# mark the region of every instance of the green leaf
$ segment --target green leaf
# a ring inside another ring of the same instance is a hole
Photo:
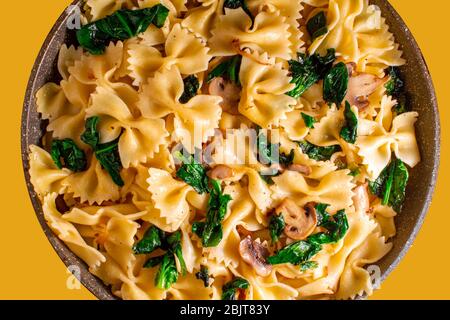
[[[307,29],[312,41],[328,32],[327,23],[327,19],[324,11],[321,11],[310,19],[308,20],[307,25]]]
[[[207,83],[211,82],[215,77],[221,77],[239,86],[240,86],[240,79],[239,77],[241,64],[242,60],[242,56],[237,55],[223,62],[213,69],[208,75],[207,79]]]
[[[386,167],[375,181],[369,183],[369,188],[372,193],[382,199],[382,204],[391,206],[396,212],[400,212],[405,198],[406,188],[409,178],[408,170],[405,164],[399,159],[395,159]]]
[[[297,142],[301,149],[304,154],[308,155],[308,157],[314,160],[319,161],[325,161],[330,160],[334,153],[342,151],[341,146],[337,145],[326,147],[324,147],[316,146],[312,144],[305,140],[306,141],[303,141]]]
[[[227,211],[228,203],[232,200],[231,196],[222,193],[221,187],[219,181],[211,180],[212,187],[210,190],[210,196],[208,204],[208,210],[206,220],[201,234],[202,242],[203,247],[215,247],[221,242],[223,235],[222,227],[222,223],[225,217]]]
[[[174,156],[183,162],[176,174],[178,178],[182,180],[194,188],[195,191],[200,194],[207,193],[209,192],[209,179],[206,173],[205,169],[201,164],[196,162],[195,158],[191,155],[186,158],[181,152],[177,152]]]
[[[234,9],[241,8],[242,8],[247,15],[251,18],[253,25],[254,18],[252,14],[247,5],[246,0],[225,0],[224,3],[224,8]]]
[[[330,104],[334,103],[339,107],[344,99],[347,93],[349,80],[349,76],[347,67],[342,61],[333,67],[326,75],[324,79],[323,88],[323,96],[325,101]]]
[[[151,268],[155,267],[159,265],[163,262],[164,256],[165,255],[161,255],[161,256],[154,257],[149,259],[144,265],[143,267],[146,268]]]
[[[95,116],[90,118],[89,117],[86,121],[85,126],[85,131],[81,136],[81,140],[95,150],[97,147],[99,143],[100,139],[97,129],[99,121],[99,116]]]
[[[166,243],[165,247],[174,254],[177,258],[180,264],[182,274],[185,275],[187,271],[186,265],[185,262],[182,251],[181,239],[182,235],[181,231],[177,231],[166,238]]]
[[[165,239],[165,232],[156,227],[152,225],[147,231],[142,239],[134,247],[133,245],[133,250],[135,254],[149,254],[161,247],[164,239]]]
[[[150,24],[152,24],[159,28],[162,28],[169,14],[169,9],[160,4],[153,7],[137,10],[131,10],[125,9],[117,11],[113,14],[95,22],[86,25],[77,31],[77,39],[80,45],[92,54],[96,55],[103,54],[107,46],[112,41],[126,40],[146,31]]]
[[[396,67],[389,67],[388,72],[390,79],[385,85],[386,93],[398,101],[395,107],[394,105],[393,111],[398,115],[410,111],[408,107],[408,97],[405,91],[404,82],[401,77],[399,69]]]
[[[183,94],[180,98],[179,101],[184,104],[185,104],[191,100],[192,98],[196,96],[200,87],[199,81],[195,75],[190,75],[183,80],[184,82],[184,90]]]
[[[289,263],[296,265],[300,265],[305,262],[311,259],[315,255],[322,249],[321,245],[313,242],[309,242],[301,240],[290,244],[279,251],[275,255],[268,257],[267,262],[273,265]]]
[[[281,173],[281,171],[278,171],[274,173],[263,172],[259,172],[259,174],[261,178],[266,184],[270,185],[274,185],[274,182],[272,178],[280,175]]]
[[[355,143],[357,138],[358,120],[358,116],[352,111],[350,103],[346,100],[345,106],[344,117],[345,119],[344,124],[340,132],[340,136],[347,142],[351,144]]]
[[[175,258],[171,252],[167,252],[162,258],[158,272],[155,279],[155,285],[159,288],[165,290],[169,289],[173,284],[177,282],[178,278],[178,273]]]
[[[304,272],[311,269],[315,269],[319,266],[317,262],[313,261],[307,261],[300,264],[300,269],[303,273]]]
[[[317,233],[308,237],[307,242],[311,243],[321,244],[319,245],[326,244],[335,243],[339,241],[344,237],[347,232],[349,227],[347,217],[344,210],[340,210],[332,217],[333,218],[321,223],[321,226],[328,230],[325,232]]]
[[[301,115],[304,121],[306,127],[310,128],[314,128],[314,124],[317,122],[314,117],[311,116],[307,114],[302,112]]]
[[[119,187],[123,187],[125,183],[122,179],[120,173],[122,169],[122,165],[119,152],[118,143],[119,145],[120,135],[117,139],[111,142],[103,144],[97,146],[95,153],[96,157],[102,166],[108,173],[111,177],[115,184],[119,186]]]
[[[325,75],[331,68],[336,58],[334,49],[328,49],[327,53],[323,58],[319,54],[315,54],[308,57],[303,54],[299,54],[299,61],[294,60],[290,60],[289,63],[292,79],[291,83],[295,83],[295,88],[287,94],[290,96],[297,99],[303,95],[309,88],[323,78]]]
[[[83,150],[80,149],[72,139],[65,139],[63,140],[53,140],[51,148],[51,155],[54,162],[59,169],[61,169],[64,167],[74,172],[80,172],[85,171],[87,167],[87,163],[86,156]]]
[[[195,275],[197,279],[203,281],[205,288],[210,287],[210,280],[209,269],[205,266],[201,266],[200,271],[195,274],[197,275]]]
[[[258,133],[257,144],[257,149],[258,153],[257,156],[259,160],[263,163],[268,165],[273,164],[279,164],[286,167],[292,164],[294,160],[295,155],[295,151],[293,150],[288,154],[284,153],[280,153],[280,144],[273,144],[269,142],[267,137],[263,132]]]
[[[236,277],[235,279],[229,282],[222,287],[222,300],[237,300],[237,294],[239,290],[247,290],[250,286],[249,282],[245,279],[240,277]]]
[[[326,210],[328,209],[329,205],[327,204],[320,203],[315,206],[317,218],[317,226],[321,226],[329,221],[331,217],[327,212]]]
[[[272,243],[276,243],[279,239],[282,234],[285,227],[285,223],[284,219],[282,215],[279,215],[273,214],[270,219],[269,224],[269,231],[271,236],[272,242]]]

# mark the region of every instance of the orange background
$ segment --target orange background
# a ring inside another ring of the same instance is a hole
[[[48,242],[37,221],[29,200],[23,177],[20,153],[20,132],[21,112],[25,89],[34,60],[47,34],[60,14],[70,2],[69,0],[44,0],[34,1],[29,0],[22,2],[20,8],[12,1],[2,2],[3,14],[0,20],[2,33],[0,54],[2,117],[2,150],[0,172],[1,221],[0,226],[0,299],[96,299],[83,287],[78,290],[69,290],[66,286],[68,275],[65,267]],[[447,32],[450,1],[440,0],[432,2],[433,10],[427,9],[420,0],[391,0],[412,31],[422,49],[431,71],[438,95],[442,124],[442,150],[441,167],[437,190],[429,213],[422,229],[413,246],[399,266],[374,294],[373,298],[384,299],[450,299],[448,269],[450,264],[449,241],[449,199],[445,184],[450,178],[449,122],[450,114],[448,107],[450,103],[449,77],[450,72],[448,52],[449,48]]]

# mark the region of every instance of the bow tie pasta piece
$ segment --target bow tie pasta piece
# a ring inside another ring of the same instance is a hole
[[[156,74],[144,87],[140,95],[139,107],[144,117],[151,119],[157,119],[165,117],[170,114],[174,115],[175,134],[191,154],[195,148],[202,148],[202,144],[207,141],[209,137],[214,135],[214,131],[218,126],[222,110],[220,106],[222,98],[217,96],[203,95],[197,95],[185,104],[181,104],[179,100],[184,91],[184,87],[183,80],[179,71],[175,66],[169,70],[165,70]]]
[[[221,16],[215,27],[212,31],[212,35],[209,42],[213,56],[230,56],[234,55],[240,50],[248,48],[255,52],[262,54],[266,53],[271,57],[286,59],[290,59],[290,38],[289,25],[284,17],[279,14],[279,12],[274,13],[260,12],[255,18],[253,26],[251,18],[246,14],[242,8],[237,9],[225,9],[225,15]]]
[[[138,85],[144,83],[158,71],[162,71],[165,69],[170,69],[175,66],[179,69],[182,74],[189,75],[205,71],[208,69],[209,60],[213,57],[208,53],[209,49],[205,44],[186,29],[182,28],[180,24],[176,24],[172,29],[168,36],[165,45],[165,57],[155,48],[139,44],[131,45],[129,52],[130,58],[128,59],[129,65],[130,75],[134,80],[134,85]]]
[[[55,202],[57,197],[57,193],[50,193],[44,198],[43,205],[43,211],[45,219],[52,230],[69,248],[72,251],[86,263],[90,267],[98,266],[106,261],[106,258],[96,249],[87,244],[73,224],[65,220],[61,214],[57,209]]]
[[[372,232],[360,246],[353,250],[347,260],[346,264],[339,281],[339,288],[336,293],[336,299],[353,299],[357,296],[362,296],[363,294],[372,295],[374,289],[372,283],[371,274],[364,267],[364,266],[373,264],[385,256],[392,248],[393,244],[391,243],[386,243],[386,239],[380,235],[379,227]]]
[[[222,14],[222,8],[220,0],[198,0],[201,4],[201,5],[189,11],[187,16],[182,22],[182,26],[186,28],[192,32],[206,40],[210,37],[211,30],[212,30],[216,22],[218,17]]]
[[[97,157],[92,156],[89,167],[88,167],[87,171],[76,173],[69,176],[63,181],[63,185],[67,187],[68,193],[72,193],[75,198],[80,198],[80,203],[87,202],[90,204],[95,204],[93,203],[101,204],[106,201],[110,200],[115,201],[120,198],[119,188],[113,181],[107,171],[103,169],[101,165],[96,158]]]
[[[42,200],[47,194],[54,193],[59,194],[64,191],[65,187],[62,182],[65,178],[71,174],[71,171],[67,169],[58,169],[49,153],[39,147],[32,145],[30,148],[29,160],[30,166],[29,172],[30,176],[30,180],[33,186],[35,191]]]
[[[356,186],[352,182],[352,177],[348,174],[350,170],[340,170],[334,171],[328,174],[315,184],[307,181],[300,173],[292,171],[286,171],[278,177],[272,178],[275,183],[271,188],[273,192],[273,198],[280,201],[288,197],[296,200],[301,207],[309,202],[330,204],[330,210],[335,211],[349,207],[353,203],[352,199],[353,195],[352,189]]]
[[[193,189],[185,183],[176,180],[167,172],[159,169],[149,168],[149,177],[147,180],[149,187],[148,189],[151,194],[151,199],[154,205],[154,211],[149,214],[155,214],[155,217],[160,221],[164,221],[164,226],[160,223],[155,223],[162,229],[168,232],[173,232],[179,229],[182,224],[189,216],[191,210],[188,202],[186,198],[189,192],[193,192]]]
[[[263,64],[248,57],[243,57],[240,72],[240,79],[242,86],[242,90],[241,99],[239,105],[239,112],[255,123],[263,128],[267,128],[270,124],[278,125],[280,120],[286,118],[286,113],[292,110],[292,106],[296,105],[296,100],[285,94],[293,89],[294,85],[290,83],[290,78],[287,70],[283,70],[281,64],[274,64],[274,59],[269,59],[265,53],[258,58]]]
[[[212,293],[213,289],[210,287],[205,287],[202,281],[198,280],[194,274],[188,274],[185,276],[180,278],[167,292],[172,296],[174,300],[178,300],[182,301],[189,300],[210,300]]]
[[[296,59],[298,52],[303,51],[302,48],[304,45],[302,38],[303,34],[300,27],[299,21],[302,17],[301,13],[303,9],[302,1],[281,0],[248,0],[247,2],[249,8],[255,16],[259,12],[265,11],[266,12],[275,13],[279,11],[281,16],[285,17],[286,21],[289,25],[290,41],[290,53],[292,59]]]
[[[365,126],[371,128],[366,134],[358,137],[356,145],[359,149],[358,154],[361,156],[371,178],[376,179],[391,160],[392,152],[401,160],[411,167],[416,166],[420,161],[420,155],[415,134],[415,129],[414,125],[418,117],[418,112],[410,112],[399,115],[394,118],[391,123],[392,115],[391,109],[397,103],[389,98],[383,99],[382,108],[378,117],[375,122],[365,121]]]
[[[80,47],[76,49],[74,46],[67,47],[67,45],[63,44],[60,50],[58,58],[58,69],[59,73],[64,80],[68,80],[70,75],[69,68],[73,66],[75,62],[81,59],[83,55],[83,49]]]
[[[310,55],[317,52],[324,54],[328,48],[335,48],[338,54],[342,55],[344,60],[356,62],[358,72],[365,72],[375,74],[381,77],[384,75],[384,70],[389,66],[398,66],[402,65],[406,62],[401,58],[402,52],[398,49],[399,47],[395,42],[393,34],[389,32],[384,18],[381,17],[381,12],[378,7],[369,4],[369,0],[330,0],[328,4],[327,17],[328,33],[314,40],[309,49]],[[319,11],[312,11],[311,17]]]
[[[299,141],[303,140],[308,134],[310,130],[305,124],[305,122],[302,117],[302,110],[294,110],[293,111],[287,112],[285,118],[280,121],[280,125],[284,130],[288,136],[290,140],[295,141]]]
[[[165,138],[169,136],[166,130],[164,121],[161,119],[149,119],[143,118],[135,119],[132,115],[127,105],[113,92],[98,86],[96,93],[92,95],[91,105],[86,111],[88,117],[99,116],[106,119],[102,126],[102,119],[100,122],[100,136],[107,142],[114,140],[122,132],[119,142],[119,152],[123,167],[128,168],[131,166],[136,166],[140,163],[144,163],[160,150],[160,146],[165,144]]]
[[[327,275],[301,287],[298,290],[301,297],[311,297],[323,294],[334,295],[338,289],[340,277],[345,268],[349,255],[364,242],[375,229],[377,225],[365,212],[354,212],[347,214],[349,226],[349,229],[345,238],[341,242],[342,244],[337,252],[330,257],[328,264],[328,270]]]

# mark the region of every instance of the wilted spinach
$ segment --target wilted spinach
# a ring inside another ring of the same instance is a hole
[[[347,67],[342,61],[333,67],[326,75],[324,78],[323,89],[323,96],[325,101],[330,104],[334,103],[339,108],[347,93],[349,80],[349,75]]]
[[[302,112],[301,115],[305,124],[306,127],[309,128],[314,128],[314,125],[316,122],[315,118],[307,114]]]
[[[238,298],[238,293],[241,291],[247,290],[250,286],[249,282],[245,279],[238,277],[235,278],[235,279],[230,282],[229,282],[223,286],[222,291],[222,300],[237,300]]]
[[[257,144],[257,158],[264,164],[270,165],[271,164],[279,164],[282,166],[286,167],[292,164],[294,160],[295,155],[295,151],[291,150],[289,154],[283,153],[280,152],[280,144],[274,144],[268,141],[268,137],[262,132],[258,129]]]
[[[196,273],[196,278],[199,280],[203,281],[205,288],[210,287],[210,280],[209,269],[205,266],[201,266],[201,267],[200,271]]]
[[[179,101],[184,104],[185,104],[191,100],[192,98],[196,96],[200,87],[200,85],[198,80],[196,76],[192,75],[190,75],[184,79],[184,90],[183,94],[180,98]]]
[[[409,179],[409,174],[406,165],[399,159],[395,159],[386,167],[375,181],[369,183],[369,188],[372,193],[382,199],[382,204],[391,206],[395,211],[400,212],[405,198],[406,187]]]
[[[267,258],[268,263],[275,265],[279,264],[290,263],[296,265],[300,265],[305,262],[309,260],[314,256],[322,249],[321,245],[316,243],[301,240],[288,245],[279,251],[274,255]]]
[[[137,10],[131,10],[125,9],[117,11],[113,14],[95,22],[86,25],[77,31],[77,39],[80,45],[92,54],[97,55],[102,54],[111,41],[125,40],[133,37],[140,33],[145,32],[151,23],[159,28],[163,27],[170,11],[160,3],[154,7]]]
[[[400,70],[396,67],[390,67],[388,73],[390,77],[389,81],[385,85],[386,93],[392,97],[397,100],[397,105],[393,109],[397,114],[401,114],[409,111],[407,106],[408,102],[407,95],[405,91],[404,84],[403,80],[401,79]]]
[[[327,23],[327,19],[324,11],[321,11],[310,19],[307,23],[307,29],[312,41],[328,32]]]
[[[97,159],[101,165],[103,169],[105,169],[111,177],[115,184],[121,187],[124,185],[124,181],[122,179],[120,174],[122,167],[121,159],[120,158],[118,144],[119,144],[120,136],[115,140],[104,144],[100,144],[100,136],[98,129],[99,117],[91,117],[86,120],[85,127],[85,132],[81,135],[81,140],[92,148]]]
[[[74,172],[81,172],[86,170],[87,164],[86,156],[83,150],[80,149],[72,139],[66,139],[62,140],[53,140],[51,147],[51,155],[54,162],[59,169],[61,169],[64,167]]]
[[[282,215],[279,215],[273,214],[270,219],[269,224],[269,231],[271,236],[272,242],[273,243],[277,243],[285,227],[285,223],[284,219]]]
[[[301,149],[304,154],[308,155],[308,157],[314,160],[319,161],[325,161],[330,160],[333,154],[342,150],[340,146],[339,145],[335,145],[327,147],[324,147],[316,146],[312,144],[305,140],[306,141],[303,141],[297,142]]]
[[[207,193],[209,192],[209,179],[203,166],[195,160],[194,156],[185,157],[181,152],[177,152],[174,156],[183,162],[181,166],[176,173],[177,177],[193,187],[196,192],[200,194]]]
[[[149,254],[161,247],[163,243],[163,239],[165,239],[165,232],[154,226],[151,226],[147,231],[141,241],[139,241],[134,247],[133,245],[133,250],[135,254]]]
[[[237,55],[221,63],[216,67],[208,74],[207,81],[209,84],[212,80],[217,77],[221,77],[239,86],[240,86],[240,80],[239,76],[242,59],[242,56]]]
[[[349,102],[347,100],[345,104],[344,117],[345,119],[344,124],[340,132],[340,136],[347,142],[351,144],[355,143],[357,138],[358,120],[358,116],[353,111]]]
[[[225,0],[224,3],[224,8],[234,9],[241,8],[243,9],[245,13],[249,16],[252,21],[252,25],[253,24],[254,18],[252,14],[247,5],[246,0]]]
[[[318,54],[307,56],[304,54],[299,54],[299,60],[290,60],[289,63],[292,79],[291,83],[295,83],[295,88],[287,94],[290,96],[297,99],[313,85],[323,78],[331,68],[336,58],[334,49],[328,49],[327,54],[323,57]]]

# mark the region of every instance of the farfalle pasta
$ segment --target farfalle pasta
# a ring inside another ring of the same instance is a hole
[[[61,47],[56,66],[61,82],[46,84],[36,92],[37,110],[47,125],[40,146],[30,146],[29,155],[31,183],[42,203],[44,216],[51,230],[88,266],[91,273],[109,285],[113,294],[124,300],[201,299],[349,299],[372,294],[376,281],[367,268],[377,268],[377,262],[391,250],[396,232],[395,218],[401,211],[410,169],[421,161],[414,125],[420,115],[409,109],[398,66],[405,64],[401,51],[378,8],[365,0],[252,0],[233,2],[221,0],[86,0],[83,6],[83,26],[77,32],[77,43]]]

